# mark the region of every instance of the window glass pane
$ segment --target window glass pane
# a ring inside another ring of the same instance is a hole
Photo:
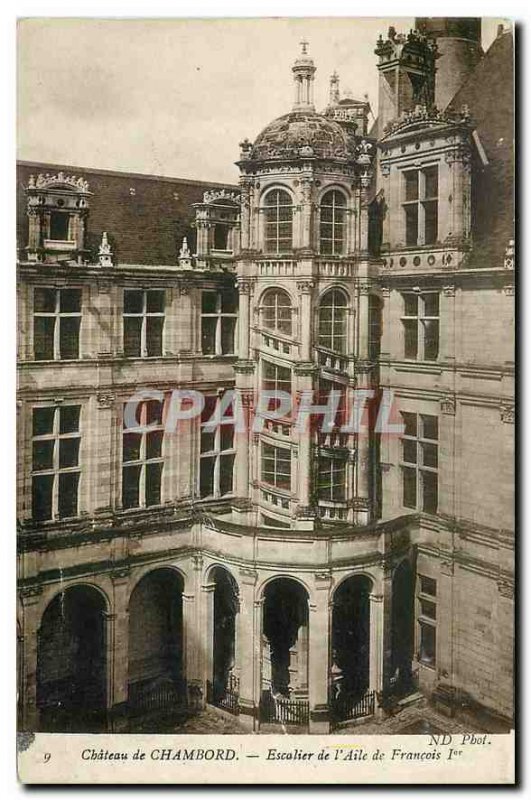
[[[216,292],[208,291],[202,291],[202,314],[210,314],[217,313],[217,306],[218,296]]]
[[[134,433],[125,433],[123,436],[123,462],[136,461],[140,459],[141,443],[142,435]]]
[[[34,317],[34,356],[35,360],[50,360],[54,358],[54,334],[56,318],[51,316],[49,317]]]
[[[416,490],[416,469],[407,467],[403,467],[403,506],[415,509],[417,505]]]
[[[59,431],[62,434],[77,432],[79,429],[80,406],[69,405],[69,406],[60,407],[59,411],[60,417]]]
[[[236,318],[227,317],[221,319],[221,350],[222,354],[230,354],[234,353],[234,342],[235,336]]]
[[[427,360],[434,361],[438,359],[439,346],[439,321],[434,319],[434,320],[423,320],[424,332],[424,359]]]
[[[417,416],[415,413],[400,411],[405,427],[404,435],[416,437],[417,433]]]
[[[53,481],[53,475],[43,475],[41,476],[34,476],[32,480],[32,515],[33,519],[39,521],[52,519],[52,503]]]
[[[423,594],[427,594],[436,597],[436,580],[432,578],[425,576],[419,576],[420,584],[420,590]]]
[[[413,201],[418,199],[418,173],[415,169],[414,171],[407,171],[403,173],[404,177],[404,197],[406,201]]]
[[[436,201],[424,202],[425,233],[424,238],[425,244],[432,244],[437,241],[438,231],[438,205]]]
[[[139,507],[139,485],[141,466],[139,465],[133,465],[122,468],[122,504],[124,509]]]
[[[33,450],[32,465],[34,471],[44,470],[53,468],[54,445],[55,441],[53,438],[48,440],[33,441]]]
[[[404,357],[408,359],[417,359],[418,353],[418,324],[416,320],[403,319],[404,337]]]
[[[425,186],[424,195],[424,199],[436,198],[438,195],[438,166],[432,166],[424,170],[424,182]]]
[[[424,663],[431,665],[435,665],[436,655],[436,631],[435,626],[421,623],[420,628],[421,635],[420,638],[420,660]]]
[[[416,464],[417,460],[417,441],[410,439],[402,439],[403,449],[403,461],[413,464]]]
[[[214,481],[215,457],[205,457],[200,459],[200,495],[202,498],[209,497],[214,495]]]
[[[145,417],[146,425],[162,425],[162,420],[164,405],[163,403],[157,400],[150,400],[145,402]]]
[[[161,461],[157,463],[151,463],[146,465],[146,484],[145,488],[146,496],[146,506],[160,505],[161,499],[161,478],[163,465]]]
[[[160,458],[162,453],[163,430],[159,430],[146,433],[146,459]]]
[[[201,323],[202,333],[201,331],[202,351],[203,354],[216,354],[216,337],[217,317],[203,317]]]
[[[423,304],[424,305],[423,314],[426,317],[439,317],[439,295],[436,293],[430,293],[422,296]]]
[[[424,616],[436,620],[436,604],[430,601],[421,599],[420,604],[420,613]]]
[[[60,328],[59,331],[60,338],[59,343],[59,357],[62,359],[75,359],[79,358],[79,342],[80,316],[76,317],[61,317],[59,321]]]
[[[146,317],[146,355],[149,357],[158,356],[162,355],[162,343],[164,318],[163,316]]]
[[[234,445],[234,429],[233,425],[222,425],[220,428],[220,449],[221,451],[232,449]]]
[[[69,214],[62,212],[51,212],[50,219],[50,239],[54,240],[63,241],[68,240],[69,232]]]
[[[417,317],[418,311],[418,296],[414,294],[403,294],[404,306],[404,316],[410,316]]]
[[[143,309],[143,296],[144,294],[142,290],[124,290],[124,313],[136,313],[134,314],[142,313]]]
[[[149,313],[163,313],[165,309],[165,290],[151,290],[146,292],[146,311]]]
[[[233,478],[234,458],[234,454],[227,454],[220,457],[220,472],[219,476],[220,486],[220,493],[222,496],[230,493],[233,491]]]
[[[72,437],[72,438],[59,439],[59,468],[65,468],[77,466],[79,462],[79,451],[80,441],[79,437]]]
[[[34,290],[34,312],[41,312],[54,313],[56,309],[56,290],[52,288],[36,287]]]
[[[58,514],[60,518],[76,516],[78,513],[78,494],[79,472],[72,473],[59,473],[59,480]]]
[[[51,407],[33,408],[33,436],[45,435],[53,432],[53,425],[55,408]]]
[[[126,357],[140,357],[141,353],[141,339],[142,317],[124,317],[124,353]]]
[[[438,500],[438,473],[422,471],[421,476],[422,476],[423,498],[422,510],[427,513],[435,514],[437,512]]]
[[[237,293],[231,290],[227,290],[222,292],[221,297],[221,309],[222,313],[237,313],[238,307],[238,298]]]
[[[422,451],[423,465],[433,468],[437,468],[438,464],[438,446],[435,444],[422,443],[421,446]]]
[[[59,309],[61,313],[79,313],[81,309],[81,289],[60,289],[60,304]]]
[[[203,429],[201,431],[201,442],[200,446],[201,450],[201,453],[212,452],[215,448],[215,431],[207,431]]]
[[[415,246],[418,242],[418,208],[417,204],[404,206],[406,233],[406,246]]]
[[[422,426],[422,430],[421,434],[422,438],[433,440],[438,440],[438,418],[434,416],[421,415]]]

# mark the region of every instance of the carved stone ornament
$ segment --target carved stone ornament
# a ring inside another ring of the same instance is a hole
[[[102,235],[102,239],[100,244],[98,253],[99,257],[99,262],[100,266],[104,267],[108,267],[113,266],[112,251],[110,245],[108,241],[108,236],[105,230]]]
[[[54,188],[65,185],[71,187],[77,191],[85,193],[89,191],[89,185],[87,181],[81,177],[73,175],[67,175],[61,171],[54,175],[48,173],[44,174],[40,174],[35,178],[34,174],[29,176],[28,185],[27,189],[43,189]]]
[[[220,201],[227,200],[227,201],[239,204],[241,197],[239,191],[223,189],[219,189],[217,190],[212,190],[204,192],[203,197],[203,202],[208,204]]]
[[[513,239],[510,239],[506,248],[504,258],[504,269],[514,269],[515,247],[515,243]]]
[[[514,404],[503,403],[500,408],[501,420],[506,423],[510,424],[514,424],[515,420],[515,408]]]
[[[448,415],[454,416],[456,412],[456,404],[455,397],[449,395],[444,397],[440,401],[440,407],[441,413]]]

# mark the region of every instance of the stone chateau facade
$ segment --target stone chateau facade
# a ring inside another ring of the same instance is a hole
[[[338,75],[331,77],[328,107],[318,113],[312,100],[316,67],[305,42],[293,68],[293,107],[239,149],[240,186],[20,162],[18,176],[18,370],[18,690],[20,727],[24,730],[134,730],[136,715],[160,708],[200,708],[208,701],[233,712],[250,731],[280,721],[310,732],[327,732],[345,720],[370,717],[419,692],[453,713],[464,709],[509,724],[513,714],[514,454],[513,32],[502,30],[486,54],[482,52],[479,19],[417,19],[415,31],[380,36],[375,51],[381,86],[376,120],[367,102],[341,96]],[[260,415],[261,392],[279,390],[293,399],[293,408],[338,398],[331,426],[298,428],[289,412],[270,406],[260,425],[236,425],[236,409],[254,422]],[[180,420],[174,433],[166,430],[172,393],[186,388],[206,397],[202,415]],[[356,430],[342,424],[359,396],[368,400]],[[124,424],[124,407],[142,389],[135,430]],[[207,424],[232,389],[234,399],[217,425]],[[383,409],[391,430],[375,421]]]

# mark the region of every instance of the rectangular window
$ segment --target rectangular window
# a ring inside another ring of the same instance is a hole
[[[434,416],[405,412],[401,412],[402,419],[405,426],[405,430],[401,440],[402,454],[401,462],[403,490],[402,503],[404,507],[418,510],[433,514],[437,513],[438,503],[438,418]]]
[[[438,167],[434,165],[420,170],[408,170],[403,172],[402,206],[404,211],[404,219],[406,246],[412,247],[433,244],[437,241],[438,235]]]
[[[318,492],[319,500],[334,502],[345,502],[346,469],[346,461],[340,458],[320,457],[318,468]]]
[[[163,403],[155,400],[139,403],[137,414],[138,428],[128,429],[124,428],[122,438],[122,505],[124,509],[155,506],[161,504],[161,488],[164,459],[162,450],[163,444]]]
[[[262,481],[277,488],[289,491],[291,488],[291,449],[279,447],[263,443],[262,448],[261,471]]]
[[[426,576],[418,575],[418,613],[419,635],[419,660],[424,664],[431,666],[435,666],[436,662],[436,630],[437,608],[436,600],[437,588],[436,580]]]
[[[162,348],[165,313],[165,290],[154,289],[150,290],[124,289],[123,325],[124,329],[124,356],[129,357],[154,357],[162,355]]]
[[[233,493],[233,480],[235,451],[233,413],[232,408],[226,409],[223,415],[223,420],[213,428],[208,423],[214,414],[217,406],[221,401],[221,397],[212,396],[206,398],[205,406],[201,416],[200,447],[199,494],[201,498],[219,498]]]
[[[68,212],[58,211],[52,211],[50,215],[50,226],[49,230],[50,232],[49,239],[56,241],[69,241],[69,227],[70,215]]]
[[[402,295],[404,307],[401,319],[403,328],[404,340],[404,358],[421,361],[437,361],[439,353],[439,294],[434,292],[420,294],[406,293]]]
[[[60,289],[45,287],[34,287],[33,327],[34,333],[34,360],[66,360],[79,358],[79,339],[81,320],[81,289]]]
[[[420,631],[420,636],[419,659],[423,664],[434,667],[436,662],[436,627],[423,621],[419,623]]]
[[[220,291],[202,291],[201,323],[201,335],[202,353],[208,355],[229,355],[235,353],[235,333],[237,317],[238,303],[236,292],[231,289]]]
[[[33,409],[32,460],[32,516],[34,520],[39,521],[78,516],[78,493],[80,473],[79,459],[80,443],[80,406],[76,405],[37,407]]]

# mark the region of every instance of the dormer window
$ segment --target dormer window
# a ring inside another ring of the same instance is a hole
[[[432,166],[419,170],[408,170],[403,172],[403,204],[406,246],[411,247],[433,244],[437,241],[438,231],[438,166]]]

